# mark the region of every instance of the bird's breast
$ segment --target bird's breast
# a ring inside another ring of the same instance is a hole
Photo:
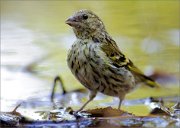
[[[93,44],[92,42],[88,42],[88,41],[83,42],[79,40],[80,41],[76,41],[72,46],[68,54],[68,58],[67,59],[68,65],[71,70],[71,71],[74,75],[83,85],[92,90],[98,87],[95,87],[99,85],[95,84],[94,83],[94,78],[95,76],[93,71],[97,71],[95,72],[98,73],[97,69],[99,68],[102,63],[98,54],[98,49],[99,49],[97,44]],[[97,76],[95,79],[99,79]]]

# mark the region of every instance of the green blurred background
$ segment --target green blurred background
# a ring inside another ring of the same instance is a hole
[[[148,75],[158,71],[162,74],[168,74],[178,79],[179,79],[179,43],[180,21],[180,2],[177,0],[160,0],[156,1],[152,0],[147,0],[109,1],[36,1],[31,0],[27,1],[7,0],[1,0],[1,81],[1,111],[9,110],[15,101],[24,100],[31,98],[42,97],[42,98],[50,93],[52,86],[51,86],[54,76],[59,75],[62,77],[66,89],[70,91],[79,88],[84,88],[73,76],[67,66],[66,61],[67,52],[71,45],[75,39],[72,29],[67,25],[65,24],[65,20],[76,11],[82,9],[88,9],[94,12],[103,20],[107,30],[109,33],[117,43],[121,50],[143,71]],[[152,96],[171,95],[178,95],[179,91],[178,81],[168,82],[170,83],[164,82],[165,89],[161,91],[147,88],[141,88],[127,96],[128,99],[134,99]],[[137,114],[142,111],[141,107],[131,108],[123,106],[123,108],[129,111],[135,111]],[[95,101],[88,107],[96,106],[97,103],[102,102],[112,102],[112,99],[109,97],[104,100],[99,101]],[[24,71],[30,64],[37,61],[39,60],[35,66],[31,67],[31,72]]]

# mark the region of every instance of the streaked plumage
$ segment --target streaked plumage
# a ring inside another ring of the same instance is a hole
[[[120,100],[118,109],[120,107],[122,102],[126,94],[133,90],[140,83],[144,83],[150,87],[154,87],[158,86],[153,80],[143,74],[120,50],[116,44],[116,43],[110,36],[107,32],[103,23],[97,15],[92,12],[88,10],[80,10],[70,17],[66,22],[68,25],[72,26],[74,32],[77,38],[69,52],[67,61],[69,67],[76,78],[80,81],[82,85],[89,89],[90,93],[90,97],[88,101],[78,110],[81,110],[96,96],[97,92],[100,92],[110,96],[119,97]]]

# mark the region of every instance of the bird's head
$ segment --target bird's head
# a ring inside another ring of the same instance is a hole
[[[82,10],[78,11],[73,15],[67,19],[65,23],[71,26],[72,28],[73,26],[73,29],[77,38],[87,38],[85,39],[89,38],[95,34],[97,34],[99,32],[105,31],[105,28],[103,23],[99,17],[91,11],[87,10]]]

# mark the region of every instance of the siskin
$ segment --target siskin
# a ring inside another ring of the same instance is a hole
[[[69,67],[74,76],[78,79],[80,83],[86,87],[90,91],[89,100],[77,111],[81,111],[88,103],[94,99],[98,92],[111,96],[119,98],[119,104],[118,109],[120,109],[121,104],[126,94],[130,92],[138,86],[139,84],[144,83],[148,86],[153,87],[158,87],[158,84],[156,83],[150,78],[144,75],[133,63],[130,59],[129,59],[121,52],[116,43],[107,32],[103,23],[101,19],[95,14],[91,11],[87,10],[80,10],[66,20],[66,24],[70,25],[72,27],[77,39],[72,46],[68,54],[67,61]]]

